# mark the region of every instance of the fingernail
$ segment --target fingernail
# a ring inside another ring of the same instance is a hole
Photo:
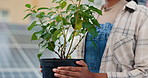
[[[58,69],[62,69],[62,67],[58,67]]]
[[[60,75],[56,73],[55,72],[54,76],[59,77]]]
[[[76,63],[80,63],[80,61],[76,61]]]
[[[57,69],[54,68],[53,70],[55,73]]]
[[[42,66],[39,67],[42,68]]]

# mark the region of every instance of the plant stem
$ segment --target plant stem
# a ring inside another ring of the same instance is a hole
[[[59,40],[60,47],[59,45],[58,50],[60,53],[61,58],[62,56],[62,45],[60,39]]]
[[[71,55],[73,53],[80,43],[85,36],[84,34],[77,44],[68,55]]]
[[[63,56],[63,55],[64,43],[62,47],[61,48],[61,52],[60,50],[61,56],[62,58]]]
[[[66,37],[67,37],[70,26],[67,28]]]
[[[39,19],[40,22],[43,26],[43,23],[41,19]]]
[[[68,52],[66,56],[66,60],[67,59],[71,49],[74,39],[74,35],[73,33],[71,44],[70,42],[70,46]],[[74,32],[75,34],[75,29]]]
[[[62,27],[63,29],[63,31],[62,31],[64,39],[64,43],[62,48],[61,51],[61,55],[62,59],[65,58],[66,45],[67,44],[66,39],[66,35],[65,31],[66,31],[64,27],[63,22],[62,23],[61,29]],[[61,9],[62,10],[61,8],[59,11],[60,12],[60,16],[63,17],[62,13]],[[60,4],[59,3],[59,5],[60,5]],[[62,21],[62,18],[61,19]]]
[[[81,4],[81,0],[79,0],[78,9],[80,5]]]
[[[65,57],[66,45],[67,44],[66,39],[65,28],[63,32],[64,39],[63,52],[62,51],[63,55],[62,53],[64,59]]]
[[[74,4],[76,3],[72,0],[69,1],[73,2]]]
[[[66,60],[70,54],[71,52],[70,52],[73,42],[74,41],[75,33],[76,32],[76,28],[74,28],[74,33],[72,37],[72,40],[67,55],[66,55]],[[79,0],[79,2],[77,8],[78,8],[78,11],[76,12],[76,20],[75,20],[75,25],[77,24],[79,16],[78,16],[79,7],[80,7],[81,0]],[[75,26],[76,27],[76,26]]]
[[[62,58],[59,53],[54,50],[55,53],[61,58]]]

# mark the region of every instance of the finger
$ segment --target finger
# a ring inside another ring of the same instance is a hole
[[[78,61],[76,61],[76,64],[86,67],[87,67],[87,64],[82,60]]]
[[[42,66],[39,66],[39,68],[42,68]],[[42,69],[39,71],[42,72]]]
[[[54,76],[60,78],[75,78],[77,77],[68,76],[55,73]]]
[[[53,69],[53,73],[54,72],[58,74],[70,76],[75,77],[79,77],[80,75],[80,73],[78,72],[74,72],[63,70]]]
[[[84,68],[82,67],[75,67],[71,66],[67,66],[65,67],[59,67],[56,69],[63,70],[71,71],[75,72],[79,72]]]
[[[42,68],[42,66],[38,66],[41,68]]]

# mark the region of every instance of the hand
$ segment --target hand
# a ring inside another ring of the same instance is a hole
[[[71,67],[73,66],[61,67],[55,68],[54,67],[53,72],[55,72],[54,76],[61,78],[92,78],[91,75],[92,77],[92,72],[89,71],[86,63],[82,60],[78,61],[76,61],[77,64],[83,66],[81,67]]]
[[[40,72],[42,72],[42,66],[39,66],[39,68],[41,68]]]

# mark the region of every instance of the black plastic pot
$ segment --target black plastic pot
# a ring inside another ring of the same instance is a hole
[[[69,59],[65,60],[55,59],[40,59],[40,63],[42,67],[42,70],[43,78],[58,78],[56,77],[55,77],[53,72],[52,69],[55,68],[59,67],[60,66],[80,66],[76,64],[76,61],[83,60],[81,59]]]

